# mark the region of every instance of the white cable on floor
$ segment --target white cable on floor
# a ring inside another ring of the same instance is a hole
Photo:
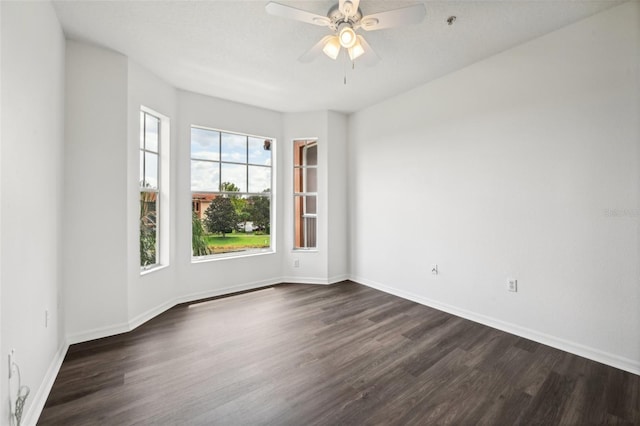
[[[22,418],[24,406],[26,400],[30,392],[30,387],[21,385],[21,375],[19,367],[15,362],[12,362],[10,369],[15,369],[17,373],[18,379],[18,390],[16,396],[15,404],[11,404],[11,409],[15,411],[11,412],[12,420],[15,419],[15,426],[20,426]]]

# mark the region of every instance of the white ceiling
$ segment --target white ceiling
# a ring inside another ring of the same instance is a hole
[[[297,58],[328,33],[328,29],[269,15],[264,10],[267,1],[212,0],[204,1],[82,1],[54,0],[54,6],[67,37],[90,42],[121,52],[178,88],[284,112],[327,110],[353,112],[459,69],[480,60],[621,3],[617,0],[583,0],[423,1],[428,14],[422,23],[414,26],[361,33],[382,59],[373,67],[356,66],[353,71],[341,57],[336,62],[323,55],[310,64],[299,63]],[[361,0],[360,9],[366,15],[418,3],[414,1],[386,0]],[[336,1],[282,1],[277,2],[324,15]],[[458,16],[454,25],[448,26],[445,20],[452,15]],[[348,82],[343,85],[345,71]]]

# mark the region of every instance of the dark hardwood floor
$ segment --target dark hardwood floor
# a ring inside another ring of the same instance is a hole
[[[347,282],[331,286],[283,285],[199,303],[177,306],[129,333],[71,346],[38,423],[42,425],[219,425],[457,424],[461,425],[560,424],[640,424],[640,377],[353,283]]]

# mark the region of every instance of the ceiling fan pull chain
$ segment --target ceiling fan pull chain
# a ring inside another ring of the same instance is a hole
[[[344,74],[344,85],[348,84],[347,83],[347,59],[345,55],[344,66],[343,65]]]

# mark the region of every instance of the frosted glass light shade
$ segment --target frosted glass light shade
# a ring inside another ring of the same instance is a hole
[[[357,40],[355,32],[351,27],[345,26],[340,30],[339,35],[339,41],[341,46],[348,49],[355,45]]]
[[[338,57],[341,47],[340,42],[337,36],[332,36],[326,43],[323,48],[323,52],[329,57],[334,60]]]
[[[364,49],[362,45],[359,40],[356,40],[356,42],[352,47],[348,49],[349,56],[351,60],[352,61],[353,61],[365,53]]]

